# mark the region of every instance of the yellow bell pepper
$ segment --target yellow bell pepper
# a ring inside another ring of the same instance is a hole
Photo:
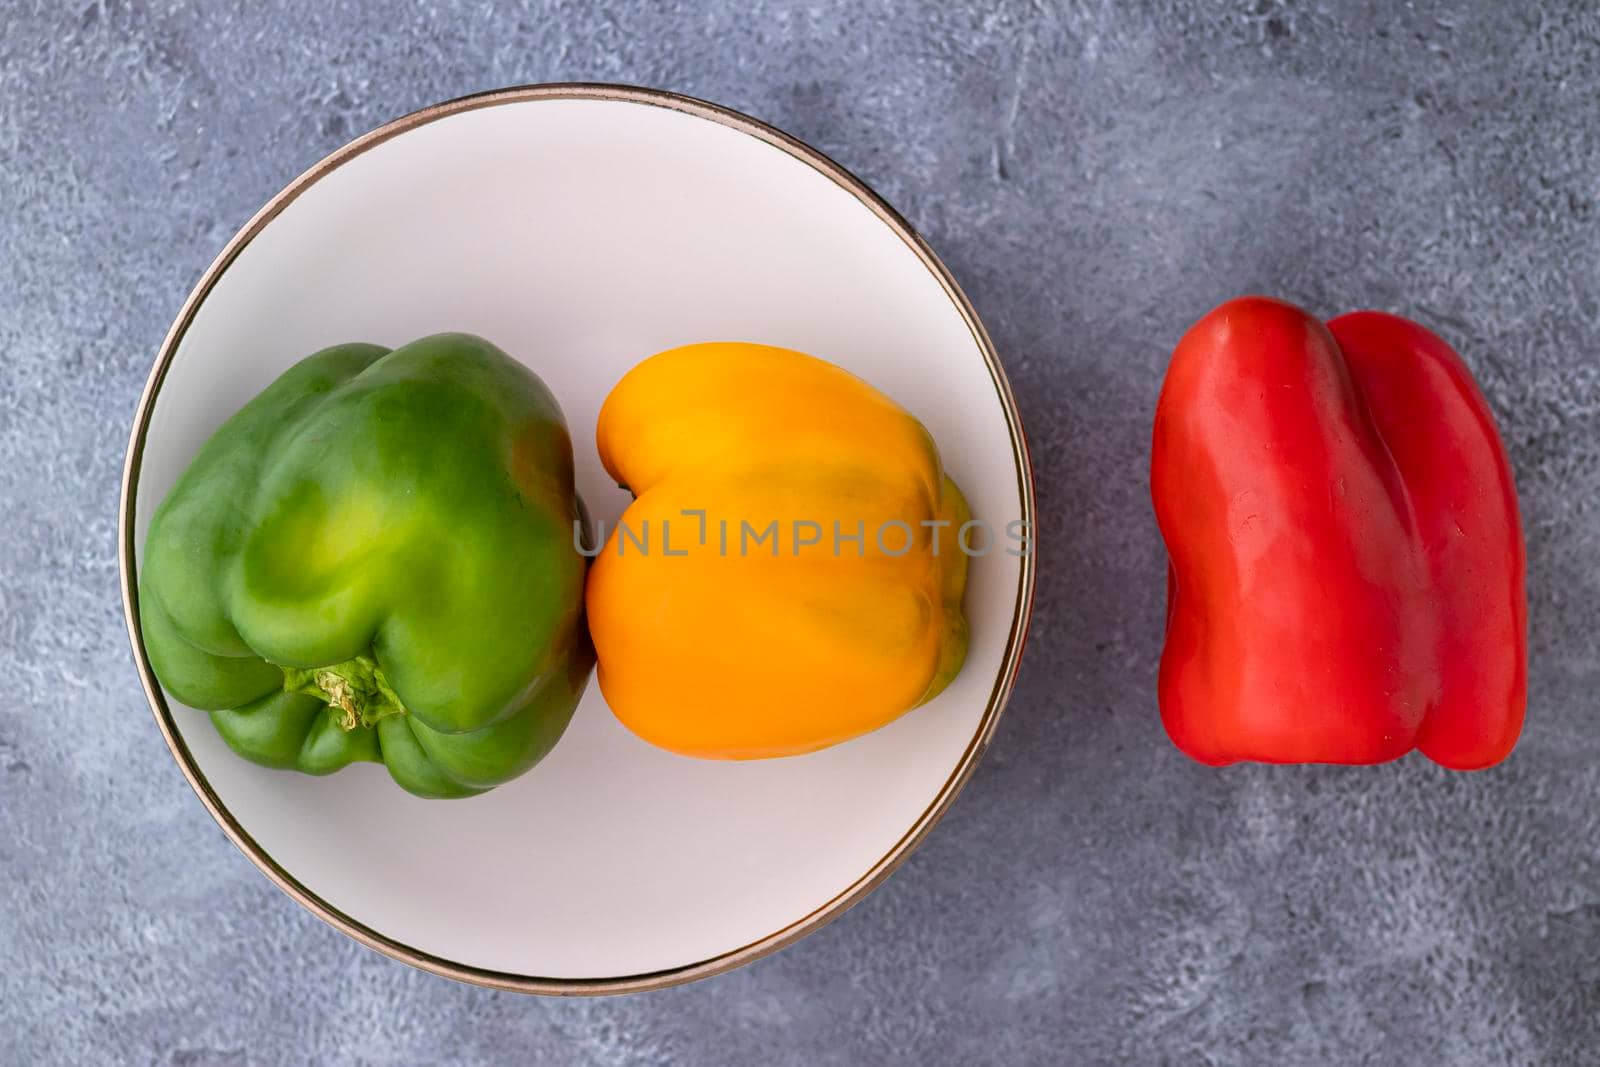
[[[882,726],[942,691],[959,671],[969,642],[961,604],[968,561],[958,535],[971,517],[965,499],[943,471],[935,442],[917,420],[867,383],[820,359],[787,349],[744,343],[712,343],[672,349],[643,361],[623,378],[603,404],[596,434],[605,470],[636,496],[598,554],[585,594],[602,692],[616,716],[643,739],[674,752],[705,758],[744,759],[800,754],[833,745]]]

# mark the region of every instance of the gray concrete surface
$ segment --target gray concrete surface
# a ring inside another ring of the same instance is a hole
[[[0,1],[0,685],[0,1062],[209,1064],[1054,1063],[1578,1064],[1600,1062],[1600,763],[1595,552],[1600,539],[1600,19],[1579,5],[1226,2],[856,4],[451,4],[217,4]],[[503,84],[563,78],[661,85],[743,108],[816,144],[873,183],[931,239],[985,315],[1019,393],[1037,464],[1044,544],[1037,616],[1020,686],[990,755],[940,829],[885,887],[830,927],[774,958],[704,984],[633,998],[558,1003],[481,991],[416,972],[348,942],[275,891],[213,826],[167,754],[144,706],[122,630],[113,539],[119,470],[134,404],[158,342],[188,289],[233,230],[294,174],[354,134],[428,102]],[[1452,775],[1415,758],[1377,769],[1203,768],[1184,761],[1163,738],[1152,695],[1163,615],[1162,552],[1146,498],[1147,431],[1166,356],[1185,327],[1213,304],[1246,290],[1279,293],[1325,313],[1372,304],[1416,316],[1459,344],[1499,414],[1520,482],[1529,546],[1532,675],[1529,726],[1513,759],[1487,774]]]

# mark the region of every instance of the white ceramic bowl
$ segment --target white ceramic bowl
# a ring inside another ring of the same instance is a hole
[[[601,399],[634,362],[665,348],[701,340],[746,340],[796,348],[839,363],[891,395],[929,426],[975,514],[997,529],[1033,518],[1032,483],[1019,419],[1003,373],[976,315],[942,264],[903,220],[853,176],[805,145],[740,114],[670,94],[607,85],[516,88],[437,105],[358,138],[291,183],[229,243],[185,304],[159,354],[135,420],[122,491],[122,582],[131,639],[156,720],[195,791],[240,849],[291,897],[352,937],[409,963],[459,979],[536,992],[608,992],[668,985],[728,969],[796,940],[863,896],[901,862],[949,805],[988,741],[1015,677],[1032,600],[1033,560],[996,552],[972,561],[966,605],[974,638],[963,673],[938,700],[863,738],[805,757],[741,763],[685,759],[649,746],[618,725],[592,683],[562,742],[533,772],[478,799],[430,803],[402,793],[379,766],[359,765],[323,779],[255,767],[230,753],[204,716],[167,698],[145,659],[136,617],[136,571],[149,515],[191,457],[220,422],[300,357],[332,343],[362,339],[392,346],[444,329],[479,333],[530,365],[561,400],[573,435],[580,489],[595,517],[615,521],[628,499],[602,472],[592,438]]]

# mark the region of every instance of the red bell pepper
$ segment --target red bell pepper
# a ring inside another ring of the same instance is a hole
[[[1354,312],[1324,324],[1290,303],[1248,296],[1214,309],[1186,334],[1173,355],[1155,417],[1151,486],[1157,519],[1170,555],[1168,621],[1158,689],[1163,723],[1174,744],[1194,759],[1217,766],[1240,760],[1361,764],[1395,759],[1416,748],[1444,767],[1477,770],[1504,760],[1519,736],[1526,702],[1525,554],[1513,479],[1491,412],[1465,364],[1443,340],[1416,323],[1381,312]]]

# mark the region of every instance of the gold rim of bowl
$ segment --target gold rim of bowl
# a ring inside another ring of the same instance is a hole
[[[331,926],[376,951],[429,972],[485,987],[546,995],[600,995],[666,988],[725,972],[780,950],[826,924],[876,888],[909,856],[948,809],[986,749],[1015,681],[1030,618],[1035,581],[1037,536],[1022,559],[1011,626],[1002,661],[981,720],[961,759],[932,801],[895,845],[846,889],[805,916],[757,940],[711,958],[652,973],[579,979],[530,976],[465,965],[418,949],[380,933],[319,897],[269,855],[225,807],[184,743],[144,649],[138,615],[134,510],[143,451],[155,403],[181,340],[210,291],[251,240],[303,192],[332,171],[389,139],[445,117],[481,108],[552,99],[582,99],[619,101],[670,109],[730,127],[789,154],[821,173],[865,205],[907,245],[941,286],[962,317],[983,356],[1006,419],[1013,452],[1023,519],[1033,529],[1035,506],[1031,464],[1017,405],[992,343],[967,296],[923,238],[864,182],[812,147],[764,123],[724,107],[666,91],[610,84],[554,83],[505,88],[446,101],[401,117],[345,144],[299,176],[258,211],[228,243],[191,292],[162,343],[137,407],[124,467],[119,512],[119,568],[126,625],[143,687],[158,726],[191,787],[233,843],[280,889]]]

